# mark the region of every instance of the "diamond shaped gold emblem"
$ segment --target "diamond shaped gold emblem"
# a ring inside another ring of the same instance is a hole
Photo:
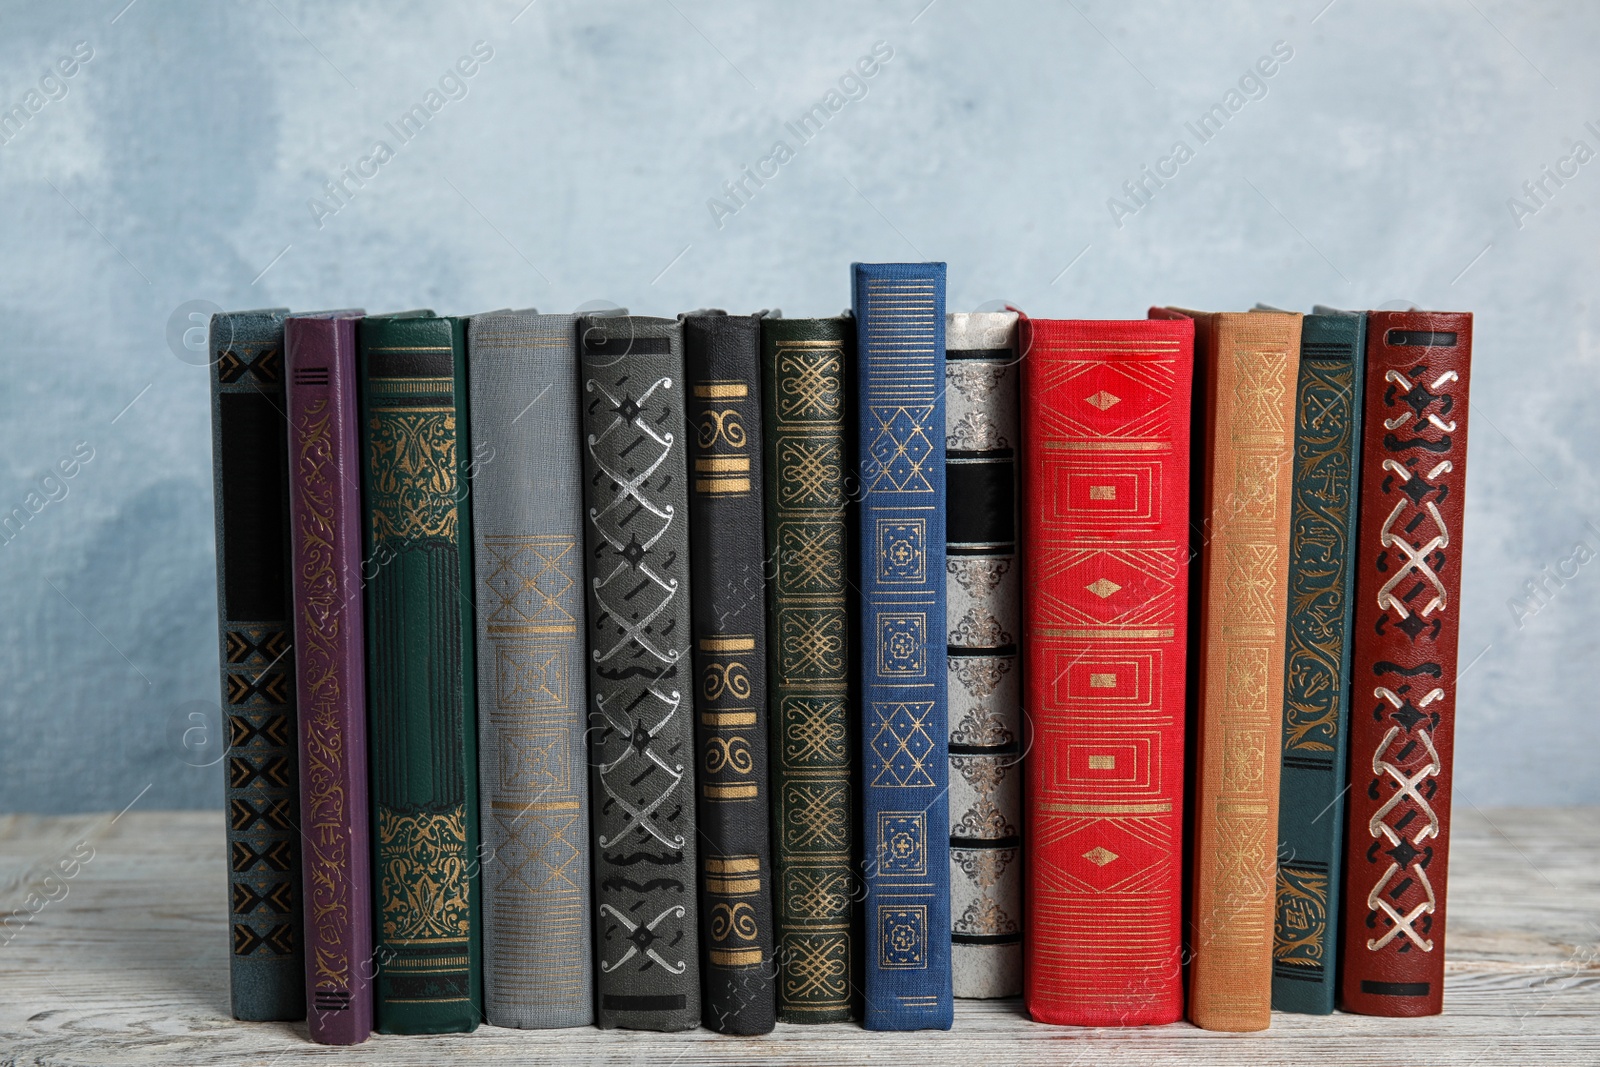
[[[1103,599],[1107,598],[1119,591],[1122,587],[1118,584],[1105,578],[1101,578],[1085,587],[1089,591]]]
[[[1120,857],[1102,846],[1097,847],[1083,854],[1083,858],[1087,859],[1099,867],[1103,867]]]
[[[1111,407],[1120,402],[1121,398],[1104,390],[1102,390],[1086,398],[1087,402],[1103,412]]]

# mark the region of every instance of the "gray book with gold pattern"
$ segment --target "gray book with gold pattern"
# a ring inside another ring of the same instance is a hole
[[[575,316],[500,311],[472,317],[468,326],[477,620],[485,1010],[489,1023],[505,1027],[538,1028],[586,1025],[594,1022],[586,727],[585,608],[583,588],[582,459],[577,425],[579,401]]]
[[[1020,674],[1018,660],[1021,593],[1017,563],[1016,456],[1018,429],[1017,313],[949,314],[946,329],[946,448],[949,509],[946,530],[950,784],[950,855],[953,988],[956,997],[982,998],[1020,995],[1022,982]]]

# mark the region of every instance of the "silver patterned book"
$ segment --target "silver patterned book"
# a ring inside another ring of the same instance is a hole
[[[946,330],[946,442],[948,501],[946,537],[950,791],[949,797],[953,992],[956,997],[984,998],[1020,995],[1022,981],[1021,714],[1018,651],[1021,617],[1020,573],[1017,565],[1016,450],[1019,442],[1017,313],[948,314]]]
[[[594,1023],[587,749],[586,624],[583,582],[582,470],[575,316],[500,311],[472,317],[468,326],[468,371],[473,452],[462,475],[472,483],[476,577],[485,1007],[489,1024],[542,1029]]]

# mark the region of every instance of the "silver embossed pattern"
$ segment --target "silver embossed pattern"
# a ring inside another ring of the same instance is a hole
[[[1022,877],[1021,736],[1019,646],[1021,617],[1016,508],[1016,449],[1019,441],[1016,313],[950,314],[947,318],[946,435],[950,509],[947,520],[948,686],[950,733],[951,908],[954,994],[959,997],[1001,997],[1021,993]]]

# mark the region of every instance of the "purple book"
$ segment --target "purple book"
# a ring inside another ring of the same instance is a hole
[[[356,1044],[368,1038],[373,1024],[372,918],[361,556],[362,546],[355,326],[361,312],[343,311],[290,317],[285,326],[288,408],[293,607],[298,695],[307,1016],[311,1038],[323,1044]]]

